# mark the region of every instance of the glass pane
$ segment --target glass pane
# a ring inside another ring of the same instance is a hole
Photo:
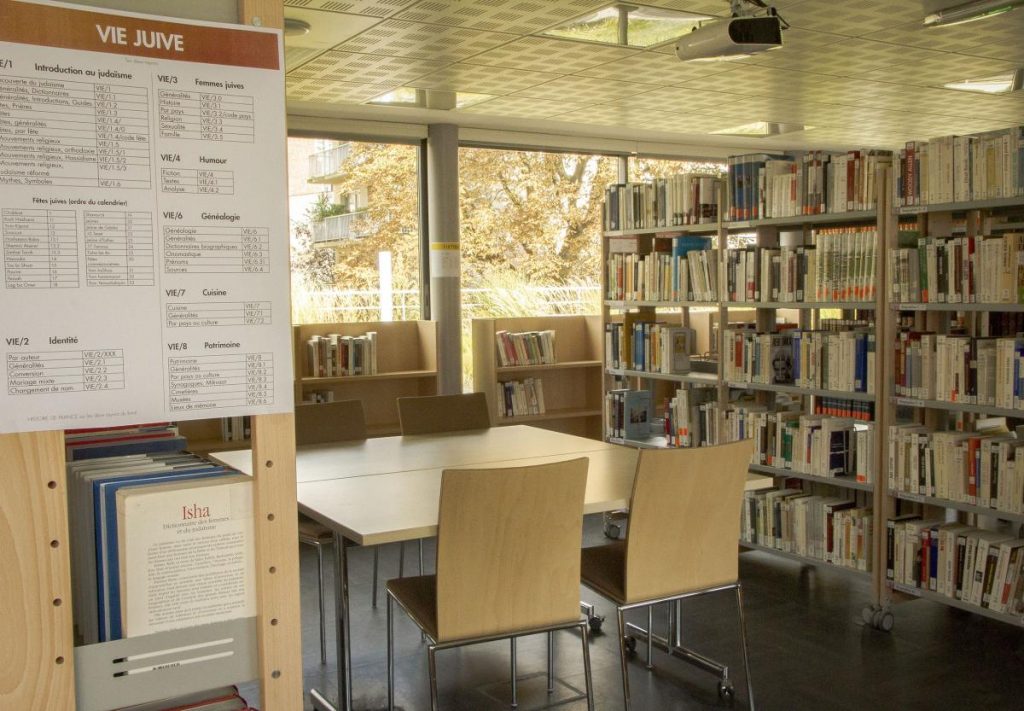
[[[407,320],[420,318],[418,206],[418,151],[416,146],[288,138],[292,279],[292,323]]]
[[[460,153],[460,187],[462,271],[463,367],[467,390],[472,383],[471,320],[475,318],[600,313],[600,297],[602,206],[604,188],[616,178],[616,159],[605,156],[473,148],[461,148]]]

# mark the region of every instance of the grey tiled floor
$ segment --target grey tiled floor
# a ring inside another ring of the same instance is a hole
[[[922,600],[895,607],[896,627],[889,634],[863,626],[860,611],[869,600],[869,584],[832,571],[806,567],[756,551],[741,554],[741,578],[743,582],[756,706],[761,710],[924,709],[1024,709],[1024,630]],[[383,600],[375,610],[369,605],[371,550],[351,549],[350,562],[355,700],[357,709],[380,709],[386,707],[385,612]],[[508,642],[500,642],[438,653],[441,708],[463,711],[508,710]],[[730,704],[717,698],[715,677],[655,651],[654,671],[645,670],[642,650],[629,665],[634,707],[638,711],[730,708]],[[698,650],[733,666],[737,697],[732,708],[747,709],[733,597],[723,594],[686,602],[683,619],[686,640]],[[319,664],[315,554],[305,546],[301,552],[304,665],[305,682],[335,696],[334,636],[329,636],[328,664]],[[429,708],[425,648],[413,623],[396,612],[397,704],[406,711]],[[591,651],[597,709],[622,709],[621,686],[612,607],[589,591],[581,590],[581,598],[595,601],[603,613],[611,613],[603,634],[592,637]],[[520,710],[525,711],[543,704],[544,638],[531,638],[519,642]],[[556,674],[563,681],[582,690],[583,679],[579,637],[563,631],[557,637]],[[397,546],[385,546],[381,552],[383,577],[397,575]],[[599,518],[587,518],[584,542],[593,545],[602,541]],[[573,711],[587,708],[582,700],[557,707]],[[258,704],[253,689],[246,687],[247,698]],[[411,543],[406,552],[413,558],[415,547]]]

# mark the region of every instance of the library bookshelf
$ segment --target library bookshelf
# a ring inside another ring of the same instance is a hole
[[[473,390],[486,394],[492,425],[527,424],[560,432],[601,439],[601,363],[602,337],[600,316],[594,315],[566,315],[562,316],[490,318],[473,319],[472,326]],[[549,331],[553,332],[553,362],[531,364],[522,362],[504,366],[498,352],[498,336],[502,331],[514,334]],[[506,389],[510,391],[519,383],[541,383],[543,402],[543,413],[507,415]]]
[[[875,175],[878,209],[705,224],[605,231],[603,252],[606,264],[603,281],[605,295],[602,316],[606,330],[622,322],[627,330],[638,321],[656,321],[693,327],[697,332],[693,357],[706,356],[704,371],[672,374],[640,370],[614,363],[605,344],[605,389],[650,389],[655,410],[679,388],[701,388],[713,411],[704,425],[715,430],[714,442],[726,440],[730,426],[724,413],[740,399],[770,411],[782,404],[811,415],[819,399],[828,398],[873,406],[882,388],[881,368],[874,368],[872,386],[861,391],[771,382],[749,382],[726,371],[725,362],[732,346],[725,341],[731,326],[752,326],[755,332],[770,332],[783,321],[805,331],[817,328],[824,317],[871,320],[873,330],[879,328],[877,315],[884,304],[882,293],[854,298],[853,292],[841,301],[809,294],[807,299],[794,300],[794,293],[778,299],[771,294],[730,294],[730,259],[745,248],[738,236],[745,235],[746,249],[778,251],[781,246],[813,246],[819,237],[853,228],[880,234],[889,216],[886,168],[880,167]],[[716,289],[711,300],[677,301],[621,298],[609,283],[616,275],[610,255],[627,252],[635,259],[670,249],[664,245],[680,236],[706,236],[715,257]],[[779,485],[799,486],[812,495],[853,499],[858,507],[878,510],[883,490],[876,485],[877,475],[860,482],[853,476],[828,476],[752,462],[749,471],[773,476]],[[868,583],[877,578],[878,535],[872,535],[873,542],[861,569],[843,566],[761,543],[749,542],[741,545],[805,564],[830,567]],[[609,437],[605,438],[633,447],[668,447],[667,437],[657,431],[646,437]],[[870,457],[870,472],[879,473],[881,453],[876,445]],[[879,524],[873,519],[868,525],[874,534]],[[878,602],[880,592],[873,588],[872,601]],[[876,241],[874,255],[881,249],[880,241]]]
[[[295,403],[327,398],[332,400],[357,399],[362,401],[366,418],[368,435],[375,436],[395,435],[401,432],[396,401],[398,397],[437,395],[437,323],[430,321],[393,321],[389,322],[362,322],[307,324],[293,326],[293,350],[295,374]],[[321,376],[311,373],[307,356],[307,344],[311,337],[335,334],[342,336],[362,336],[370,332],[376,333],[376,367],[368,374]]]
[[[1006,593],[1013,592],[1008,580],[1003,598],[991,587],[972,598],[960,574],[945,579],[931,568],[936,555],[948,557],[977,536],[1019,538],[1024,512],[1019,490],[1001,489],[994,476],[1004,477],[1003,486],[1010,487],[1023,461],[1010,435],[1024,420],[1019,398],[1011,393],[1008,402],[993,394],[994,376],[987,364],[1000,357],[987,355],[993,342],[1016,342],[1024,309],[1019,288],[1019,268],[1010,254],[1021,250],[1012,233],[1021,233],[1024,196],[899,205],[885,234],[890,288],[884,340],[887,346],[885,398],[880,403],[889,431],[885,441],[890,462],[881,511],[893,522],[890,549],[906,538],[901,519],[917,516],[923,530],[912,574],[881,550],[885,573],[880,602],[885,615],[892,603],[921,598],[1021,627],[1024,623],[1020,610],[1008,609]],[[967,352],[964,387],[951,391],[942,371],[961,368],[942,353],[953,342]],[[949,460],[946,453],[961,449],[970,452],[977,445],[977,465]],[[989,418],[1006,418],[1009,433],[985,429]],[[993,285],[1009,277],[1013,290],[999,295]],[[981,581],[999,577],[981,566]],[[910,472],[913,461],[926,463],[925,471]],[[998,546],[992,542],[987,556],[993,556]],[[910,258],[919,260],[909,270]],[[995,245],[997,254],[987,253]]]

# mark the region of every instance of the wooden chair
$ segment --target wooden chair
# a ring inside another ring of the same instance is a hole
[[[345,400],[315,404],[297,404],[295,410],[296,445],[306,445],[366,439],[366,426],[362,402],[358,400]],[[299,543],[314,547],[317,553],[319,592],[320,640],[321,663],[326,664],[326,638],[324,600],[323,547],[333,542],[333,532],[325,526],[301,514],[298,520]],[[376,606],[377,551],[375,548],[374,553],[374,585],[373,602]]]
[[[489,428],[490,422],[485,393],[480,393],[396,398],[402,435],[436,434],[440,433]],[[421,538],[418,542],[418,573],[423,574],[423,542]],[[404,575],[404,544],[401,546],[399,564],[399,578]]]
[[[638,632],[647,641],[647,665],[650,670],[653,645],[720,676],[719,693],[724,697],[734,695],[727,667],[682,646],[679,631],[680,599],[718,591],[735,590],[749,706],[754,707],[740,584],[738,580],[738,546],[742,500],[753,444],[748,440],[714,447],[640,451],[630,506],[630,520],[625,540],[582,550],[582,583],[616,604],[625,708],[631,708],[626,648],[635,644],[635,638],[627,636],[627,628]],[[671,601],[669,637],[658,637],[651,629],[653,605]],[[648,620],[646,629],[624,622],[624,611],[647,606]]]
[[[490,428],[490,419],[485,394],[481,392],[464,394],[398,398],[397,403],[402,435],[429,434]]]
[[[435,658],[436,650],[505,638],[512,639],[512,705],[516,704],[514,640],[520,636],[576,627],[581,631],[588,708],[593,709],[587,623],[578,612],[579,557],[582,517],[588,459],[582,458],[548,464],[500,469],[447,469],[442,474],[438,528],[437,574],[389,580],[387,584],[388,668],[388,708],[394,709],[393,602],[397,602],[421,629],[429,641],[428,658],[432,710],[437,710],[437,679]],[[553,688],[553,671],[549,636],[549,690]]]

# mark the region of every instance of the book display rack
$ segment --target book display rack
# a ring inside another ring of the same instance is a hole
[[[552,316],[547,317],[499,318],[474,319],[472,323],[474,391],[486,393],[492,425],[527,424],[551,430],[600,439],[601,403],[601,324],[598,316]]]

